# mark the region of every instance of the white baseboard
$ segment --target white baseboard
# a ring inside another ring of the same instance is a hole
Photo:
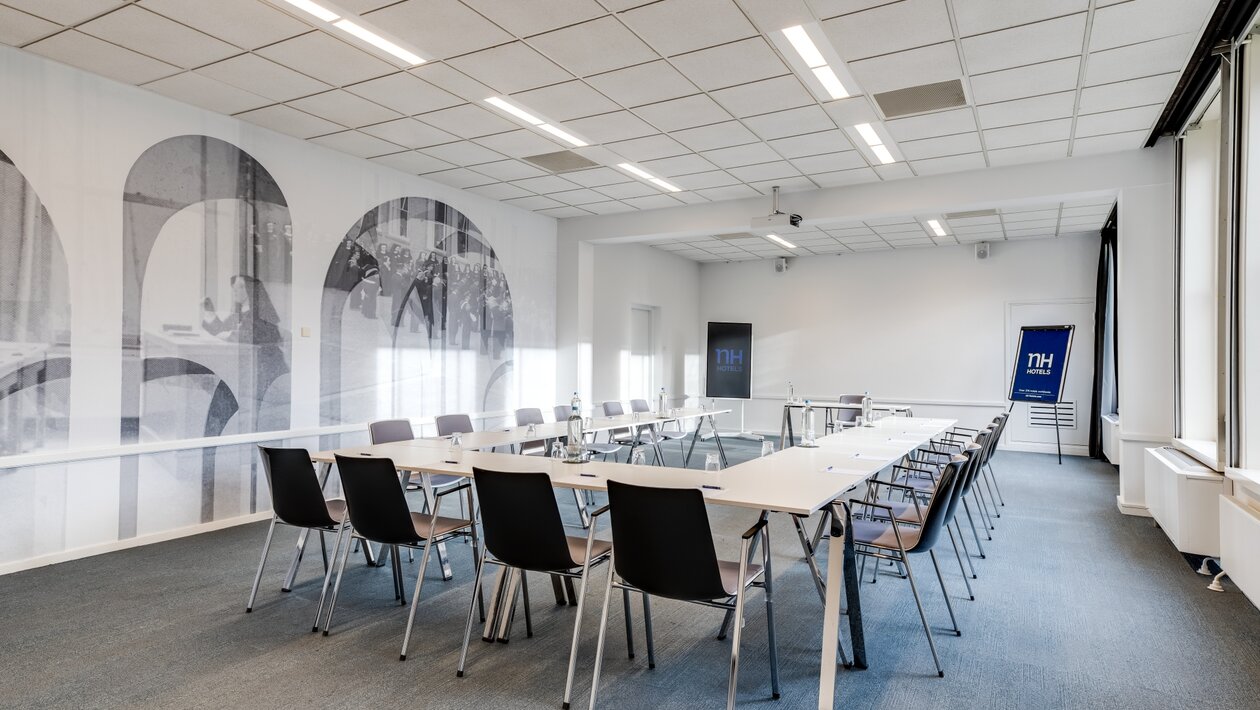
[[[21,560],[0,564],[0,575],[4,575],[35,568],[161,542],[270,519],[272,515],[271,510],[257,513],[173,529],[130,538],[91,545]]]
[[[1140,517],[1153,517],[1147,506],[1128,503],[1124,502],[1119,495],[1116,498],[1118,510],[1123,514]]]
[[[1034,453],[1055,454],[1059,451],[1054,443],[1012,442],[1008,442],[998,448],[1009,451]],[[1064,444],[1061,449],[1065,456],[1071,456],[1088,457],[1088,446]]]

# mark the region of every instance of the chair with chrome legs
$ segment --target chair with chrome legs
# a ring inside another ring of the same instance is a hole
[[[406,660],[407,649],[431,549],[435,545],[465,533],[472,535],[472,553],[475,566],[480,557],[476,526],[471,519],[441,517],[440,512],[442,498],[463,491],[469,510],[473,510],[471,483],[466,482],[436,493],[432,515],[410,511],[393,462],[386,458],[362,458],[337,455],[336,460],[345,495],[349,524],[343,527],[334,549],[336,554],[346,536],[390,546],[394,549],[393,561],[397,569],[401,568],[397,547],[423,550],[399,660]],[[351,544],[347,540],[338,565],[338,570],[323,629],[324,636],[329,632]],[[398,597],[405,600],[402,578],[397,576]],[[328,583],[320,599],[321,612]]]
[[[592,456],[598,455],[602,456],[602,460],[606,461],[610,455],[613,457],[614,462],[618,462],[618,456],[623,446],[620,444],[608,442],[604,443],[589,441],[585,443],[585,450]],[[555,405],[553,408],[556,423],[565,423],[570,415],[570,405]]]
[[[944,676],[931,631],[917,588],[909,559],[909,555],[927,552],[933,563],[946,603],[955,633],[961,635],[946,586],[933,548],[947,522],[950,497],[954,496],[954,487],[959,483],[961,470],[968,460],[963,456],[956,456],[943,467],[934,495],[922,515],[922,525],[914,526],[895,521],[894,508],[886,503],[861,500],[851,500],[851,506],[866,510],[866,519],[854,518],[851,531],[857,553],[864,556],[893,561],[904,567],[939,676]],[[879,513],[883,513],[883,521],[876,518]]]
[[[685,458],[686,451],[685,442],[690,433],[681,430],[681,424],[678,431],[669,431],[665,429],[665,425],[669,422],[662,422],[653,426],[651,430],[659,440],[665,442],[674,441],[678,441],[680,445],[680,454]],[[650,413],[651,410],[647,401],[643,399],[632,399],[630,402],[632,412],[645,413]],[[675,424],[678,424],[677,420],[673,420]]]
[[[503,472],[474,468],[474,483],[480,504],[485,547],[481,554],[456,675],[463,678],[474,617],[479,597],[484,594],[481,583],[487,564],[503,567],[506,574],[538,572],[562,576],[571,585],[573,578],[580,581],[575,601],[577,605],[562,707],[569,708],[576,665],[577,652],[590,568],[608,560],[612,543],[595,539],[595,524],[591,525],[585,539],[566,535],[550,478],[546,473]],[[499,606],[501,614],[509,614],[516,601],[514,591]],[[515,591],[516,586],[508,583],[507,588]]]
[[[656,465],[664,465],[659,454],[658,438],[652,433],[647,424],[630,427],[625,427],[614,429],[609,432],[609,442],[630,447],[630,454],[627,460],[630,461],[636,448],[640,446],[647,446],[652,448]],[[620,401],[606,401],[601,404],[605,417],[612,417],[623,416],[625,413]]]
[[[964,452],[972,443],[979,443],[981,450],[975,453],[979,458],[978,465],[984,459],[982,455],[984,447],[992,443],[993,427],[987,427],[975,433],[975,439],[965,444],[960,442],[952,443],[942,447],[942,450],[921,450],[917,453],[923,458],[911,459],[910,468],[895,465],[893,469],[902,471],[899,481],[925,491],[931,490],[936,486],[935,481],[942,467],[956,453],[944,453],[944,449],[953,452]],[[987,512],[977,496],[978,489],[973,486],[981,467],[977,465],[959,484],[962,488],[959,495],[961,501],[975,540],[980,558],[984,560],[986,556],[967,497],[970,495],[980,511],[982,524],[987,523]],[[985,525],[988,540],[993,538],[988,533],[992,526]]]
[[[774,621],[770,546],[766,512],[743,535],[738,562],[719,560],[702,495],[696,488],[657,488],[607,481],[613,543],[612,562],[607,577],[589,707],[595,707],[602,664],[610,599],[614,588],[643,595],[649,669],[656,667],[649,596],[655,596],[733,611],[731,661],[728,680],[727,709],[733,708],[735,703],[745,600],[749,587],[762,586],[765,596],[772,696],[779,699],[778,663]],[[760,535],[762,566],[751,563],[751,543]],[[627,631],[632,626],[627,605]]]
[[[1000,441],[1007,423],[1010,417],[1009,411],[1000,414],[994,418],[993,423],[996,427],[994,439],[990,450],[985,459],[984,467],[987,471],[986,476],[992,483],[993,488],[996,494],[996,500],[1005,508],[1005,503],[997,479],[990,462],[997,449],[997,445]]]
[[[514,411],[516,426],[540,425],[545,423],[540,408],[521,408]],[[547,455],[547,441],[541,439],[521,443],[516,452],[524,455]]]
[[[368,426],[370,443],[374,445],[412,440],[416,438],[409,419],[371,421]],[[438,474],[428,476],[428,485],[411,483],[411,472],[399,472],[407,491],[420,490],[424,500],[424,510],[427,511],[432,508],[433,491],[458,484],[464,479],[458,476]],[[437,550],[440,565],[444,571],[444,578],[449,567],[444,550],[440,548]],[[408,550],[409,561],[413,561],[411,550]]]
[[[266,536],[261,558],[253,583],[245,613],[252,612],[277,523],[302,529],[298,550],[291,567],[296,574],[306,537],[312,529],[319,533],[325,568],[325,585],[331,570],[324,538],[324,532],[340,532],[346,509],[345,501],[339,498],[326,500],[307,450],[299,448],[277,448],[258,446],[272,499],[273,516]]]

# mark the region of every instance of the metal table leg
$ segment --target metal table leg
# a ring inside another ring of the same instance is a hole
[[[709,421],[714,434],[714,440],[719,451],[720,458],[723,468],[728,467],[728,462],[727,458],[718,429],[712,415],[708,416]]]
[[[786,445],[788,428],[790,424],[790,407],[786,403],[783,407],[783,414],[781,422],[781,430],[779,446],[780,450],[784,449]]]
[[[684,468],[689,467],[689,462],[695,447],[697,441],[700,437],[702,427],[706,417],[701,416],[697,418],[697,424],[690,445],[684,458]]]
[[[441,570],[442,578],[447,581],[453,579],[453,574],[447,551],[445,542],[437,544],[435,549],[437,557]],[[421,473],[421,484],[423,489],[427,511],[431,513],[436,508],[432,501],[436,500],[429,473]]]
[[[819,681],[818,710],[830,710],[834,707],[837,652],[839,648],[840,596],[842,579],[848,601],[850,629],[854,652],[854,663],[857,668],[866,669],[864,641],[862,630],[852,538],[848,534],[848,526],[851,521],[848,507],[842,502],[836,502],[844,508],[844,525],[838,524],[833,511],[833,527],[828,549],[828,567]]]

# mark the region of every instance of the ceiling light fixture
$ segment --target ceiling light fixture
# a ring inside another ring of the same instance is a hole
[[[680,192],[682,189],[662,179],[653,177],[649,181],[671,192]]]
[[[541,126],[545,122],[526,111],[518,107],[499,97],[491,97],[484,100],[487,103],[502,111],[528,123],[535,126]]]
[[[332,24],[338,28],[402,60],[412,66],[421,64],[426,61],[416,54],[366,28],[346,19],[340,19]],[[291,3],[295,0],[287,0]]]
[[[815,68],[826,65],[827,62],[803,26],[798,25],[782,29],[782,32],[809,68]]]
[[[925,223],[929,226],[937,237],[943,237],[948,235],[942,227],[939,221],[935,219],[930,219]]]
[[[310,0],[284,0],[285,2],[325,22],[331,23],[339,19],[340,16],[329,9],[322,6]]]
[[[846,98],[850,95],[834,72],[830,66],[823,66],[812,69],[814,74],[833,99],[841,99]]]
[[[875,130],[870,123],[862,123],[852,127],[867,144],[874,155],[883,164],[890,164],[896,162],[896,158],[893,156],[881,137]]]
[[[789,242],[778,235],[773,233],[765,235],[767,238],[786,248],[793,249],[797,248],[796,245]]]
[[[551,124],[545,123],[540,123],[537,127],[569,143],[575,147],[586,147],[588,143],[557,127]]]
[[[880,144],[880,145],[871,146],[872,151],[880,161],[883,164],[891,164],[896,162],[896,160],[892,155],[888,148],[884,145]]]
[[[846,98],[852,95],[834,66],[844,66],[816,25],[811,25],[819,39],[823,42],[826,52],[819,46],[809,28],[801,24],[781,29],[781,33],[799,57],[803,67],[789,56],[789,61],[799,73],[804,74],[808,70],[821,86],[827,96],[834,100]],[[828,59],[829,54],[833,59]]]
[[[660,188],[669,192],[681,192],[682,189],[666,181],[651,174],[639,167],[629,162],[617,163],[617,167],[637,177],[653,184]]]

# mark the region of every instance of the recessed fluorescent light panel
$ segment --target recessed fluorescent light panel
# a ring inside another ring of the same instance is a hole
[[[856,82],[818,24],[811,23],[784,28],[771,37],[796,72],[811,90],[822,101],[843,99],[858,93]]]
[[[895,146],[882,126],[869,123],[863,123],[844,128],[850,137],[860,150],[881,164],[889,164],[897,162],[901,158],[892,152]]]
[[[528,125],[558,138],[574,147],[587,147],[588,142],[562,129],[503,97],[490,97],[484,100],[486,103]]]
[[[937,237],[943,237],[948,235],[941,225],[939,219],[930,219],[926,221],[927,227],[931,230],[932,234]]]
[[[295,8],[301,12],[300,17],[334,35],[340,33],[347,35],[366,45],[369,50],[382,54],[407,66],[419,65],[426,61],[419,53],[411,49],[403,42],[377,29],[352,13],[346,12],[334,4],[313,0],[266,0],[273,5],[288,10]]]
[[[777,234],[772,233],[766,235],[767,238],[783,247],[790,249],[794,249],[798,247],[794,244],[789,242]]]
[[[678,192],[682,191],[680,188],[662,179],[652,175],[638,166],[628,162],[618,163],[617,167],[632,175],[648,182],[668,192]]]

